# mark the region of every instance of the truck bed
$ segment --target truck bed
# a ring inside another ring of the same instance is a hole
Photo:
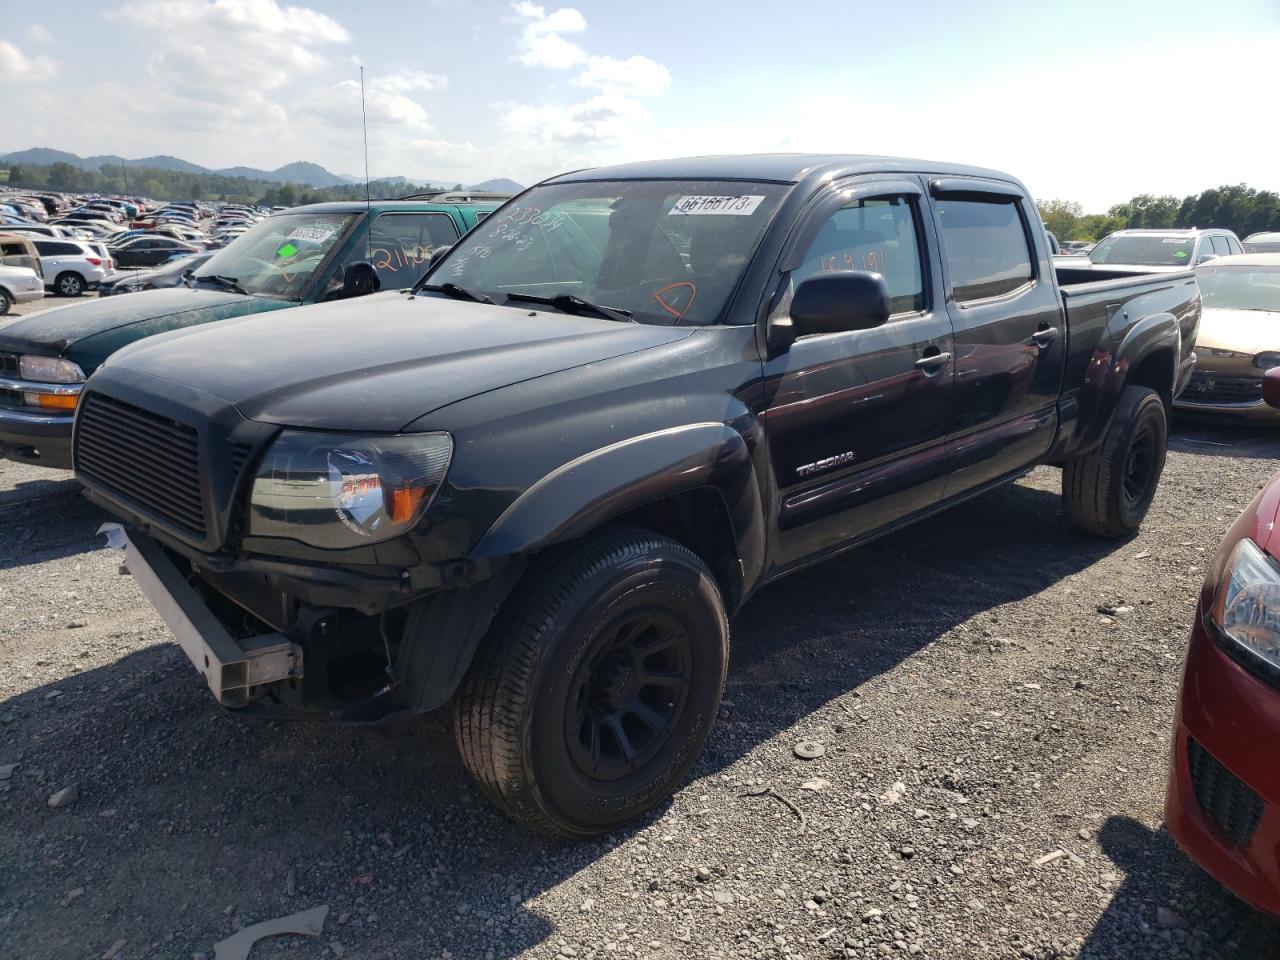
[[[1194,274],[1191,270],[1173,273],[1135,274],[1095,268],[1091,269],[1056,267],[1055,274],[1062,297],[1068,331],[1062,402],[1069,408],[1078,402],[1082,422],[1090,419],[1095,405],[1107,406],[1093,387],[1085,389],[1090,380],[1090,364],[1100,360],[1110,366],[1132,328],[1146,319],[1159,315],[1169,315],[1177,321],[1181,334],[1173,394],[1179,393],[1190,373],[1190,359],[1199,323],[1199,293]],[[1068,435],[1060,440],[1066,449],[1079,439]]]

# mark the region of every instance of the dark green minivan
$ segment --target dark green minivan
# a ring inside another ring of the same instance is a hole
[[[0,322],[0,457],[52,467],[69,468],[72,424],[83,381],[116,350],[146,337],[213,321],[235,318],[412,285],[425,271],[433,250],[453,243],[500,204],[500,199],[447,194],[424,200],[325,203],[289,209],[262,220],[198,268],[185,286],[82,302]]]

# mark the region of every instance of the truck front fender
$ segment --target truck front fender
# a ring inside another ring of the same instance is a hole
[[[672,495],[709,487],[721,494],[732,529],[733,541],[747,590],[763,568],[765,531],[762,497],[754,470],[748,436],[724,422],[705,422],[670,428],[620,441],[575,458],[536,482],[505,510],[471,553],[474,558],[484,560],[532,553],[556,543],[574,539],[631,510]]]
[[[1096,348],[1079,395],[1079,428],[1074,452],[1085,452],[1100,443],[1110,427],[1121,394],[1125,386],[1136,382],[1159,389],[1168,403],[1177,378],[1178,360],[1181,348],[1181,335],[1177,319],[1170,313],[1160,312],[1143,317],[1117,337],[1109,329]]]

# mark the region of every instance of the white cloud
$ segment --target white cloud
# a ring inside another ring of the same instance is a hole
[[[383,75],[372,75],[367,78],[369,88],[386,93],[403,93],[407,91],[419,91],[430,92],[442,90],[447,86],[447,77],[422,71],[402,69]]]
[[[589,88],[638,96],[653,96],[667,90],[671,81],[670,73],[665,66],[641,55],[634,55],[624,60],[619,60],[606,56],[589,56],[582,72],[573,78],[572,82],[576,85]]]
[[[57,62],[44,55],[28,56],[10,41],[0,40],[0,77],[21,81],[35,82],[48,80],[57,75],[60,66]]]
[[[522,0],[512,6],[521,29],[517,42],[517,60],[526,66],[576,71],[570,79],[571,84],[588,92],[587,99],[574,102],[547,101],[538,103],[507,101],[498,104],[500,128],[519,144],[519,150],[499,146],[494,157],[511,175],[533,180],[559,169],[592,165],[615,157],[653,132],[653,118],[641,99],[661,94],[672,84],[668,67],[638,53],[623,59],[592,53],[563,36],[586,32],[587,22],[578,9],[566,7],[548,13],[544,7]]]
[[[350,129],[360,129],[362,125],[362,110],[360,84],[358,80],[343,80],[334,84],[317,88],[291,104],[291,111],[298,116],[310,118],[329,126]],[[425,131],[430,129],[429,115],[423,106],[406,96],[377,87],[367,86],[365,97],[365,110],[369,127],[384,127],[403,128],[408,131]]]
[[[518,17],[525,21],[519,41],[519,61],[525,65],[567,70],[585,61],[588,55],[581,48],[561,35],[567,33],[579,33],[586,29],[586,20],[576,8],[560,8],[548,14],[543,7],[527,2],[518,2],[512,5]]]
[[[24,32],[25,37],[33,43],[43,44],[52,43],[54,39],[52,33],[40,24],[30,24]]]

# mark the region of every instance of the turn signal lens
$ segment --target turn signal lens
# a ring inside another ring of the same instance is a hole
[[[27,405],[56,410],[75,411],[80,394],[49,394],[24,392],[23,397]]]
[[[394,524],[409,524],[417,514],[419,506],[427,492],[427,487],[411,487],[406,484],[393,490],[391,494],[391,519]]]

